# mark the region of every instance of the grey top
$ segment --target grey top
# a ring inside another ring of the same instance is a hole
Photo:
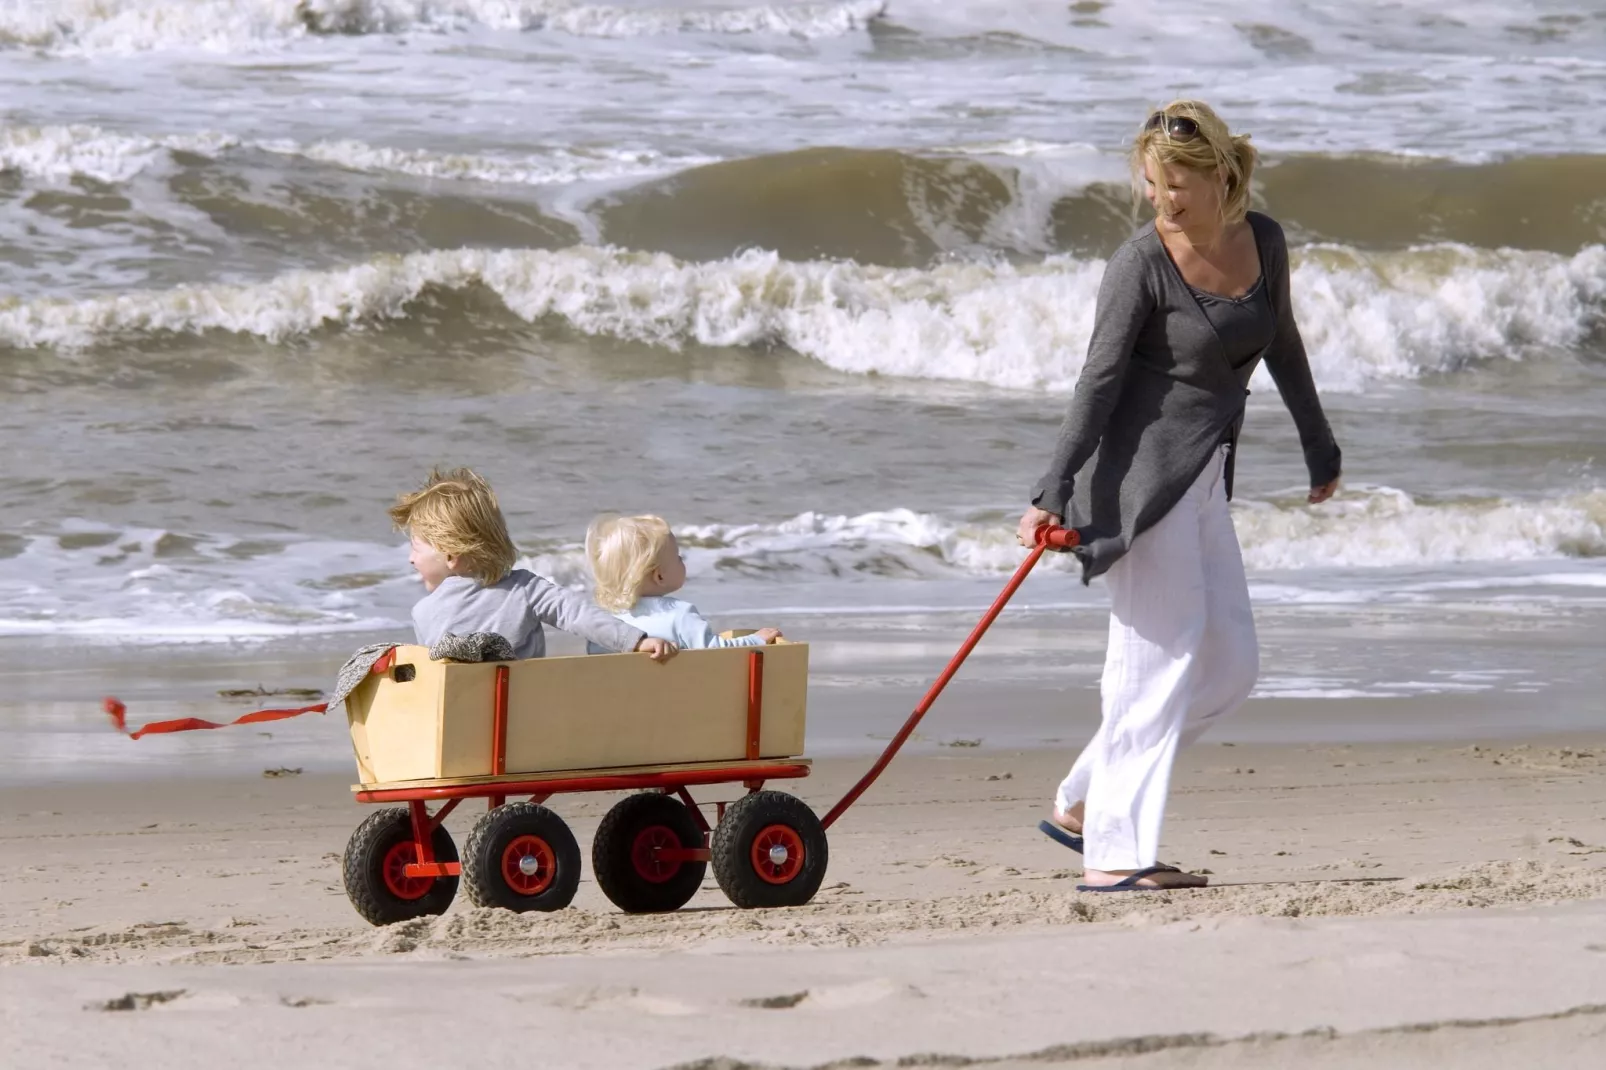
[[[1216,446],[1241,426],[1249,378],[1263,359],[1296,423],[1312,487],[1338,477],[1342,458],[1320,404],[1290,302],[1287,247],[1282,228],[1268,216],[1252,212],[1247,216],[1256,240],[1267,297],[1276,320],[1271,343],[1236,368],[1214,327],[1168,255],[1151,222],[1112,254],[1100,286],[1089,350],[1046,474],[1033,490],[1032,502],[1080,531],[1084,583],[1104,572],[1127,552],[1133,540],[1170,511],[1208,462]]]
[[[1229,361],[1235,370],[1252,360],[1275,339],[1276,317],[1265,291],[1264,276],[1260,276],[1248,292],[1235,299],[1189,286],[1190,290],[1218,336]]]
[[[544,623],[614,651],[632,651],[645,634],[596,606],[590,599],[519,568],[490,586],[468,577],[448,576],[437,588],[414,605],[412,615],[418,644],[433,646],[448,633],[494,632],[508,639],[517,658],[541,657],[545,655]]]

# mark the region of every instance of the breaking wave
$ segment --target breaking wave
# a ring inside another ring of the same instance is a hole
[[[247,140],[216,132],[155,137],[111,132],[92,126],[46,126],[0,125],[0,169],[56,182],[82,175],[109,184],[125,183],[146,170],[167,164],[173,152],[216,159],[242,149],[300,158],[348,170],[436,179],[539,186],[650,177],[715,162],[710,156],[670,156],[651,150],[554,148],[542,153],[515,156],[436,152],[371,145],[351,139],[299,143],[288,139]]]
[[[436,180],[435,196],[481,201],[497,193],[453,186],[453,182],[540,188],[585,183],[609,186],[566,201],[566,210],[586,215],[586,240],[706,262],[758,247],[792,260],[848,260],[887,266],[923,267],[941,259],[998,256],[1035,260],[1054,253],[1105,256],[1132,232],[1135,224],[1122,161],[1085,145],[1013,142],[949,147],[918,154],[887,149],[826,147],[730,159],[639,144],[608,147],[540,145],[500,152],[455,152],[433,146],[372,144],[350,138],[307,141],[249,138],[212,130],[152,136],[88,126],[0,124],[0,168],[40,184],[62,185],[81,176],[117,186],[144,174],[220,168],[222,180],[178,182],[164,191],[148,183],[127,193],[135,210],[167,215],[174,197],[182,210],[251,218],[263,189],[293,189],[297,193],[276,206],[291,224],[318,222],[322,213],[348,214],[397,176]],[[1458,245],[1491,250],[1514,248],[1568,254],[1606,240],[1600,190],[1606,187],[1606,156],[1529,157],[1472,164],[1401,157],[1299,155],[1271,161],[1257,177],[1257,195],[1295,241],[1391,253],[1426,245]],[[296,161],[375,177],[329,189],[315,169],[292,169]],[[114,232],[118,221],[91,214],[74,225]],[[448,231],[436,247],[455,245]]]
[[[1253,570],[1297,570],[1317,568],[1429,567],[1473,562],[1606,557],[1606,491],[1594,490],[1562,498],[1527,501],[1505,499],[1421,501],[1393,488],[1354,488],[1318,508],[1291,501],[1235,501],[1234,516],[1247,567]],[[772,573],[781,577],[859,575],[892,578],[935,578],[953,573],[1000,574],[1015,570],[1024,555],[1014,540],[1014,517],[999,515],[963,521],[903,509],[850,516],[804,513],[778,524],[677,526],[677,533],[694,572],[759,577]],[[587,577],[582,547],[575,545],[533,556],[526,564],[563,583],[581,586]],[[1078,571],[1073,557],[1054,555],[1045,559],[1049,568]]]
[[[835,36],[861,30],[885,11],[885,0],[847,0],[831,3],[787,3],[732,7],[627,7],[553,0],[52,0],[47,4],[9,5],[0,9],[0,43],[65,54],[98,54],[200,49],[216,52],[246,52],[276,49],[307,37],[455,31],[476,27],[517,31],[545,31],[597,37],[639,37],[687,33],[714,34],[781,34],[812,38]]]
[[[0,532],[0,635],[75,633],[150,637],[244,637],[408,627],[408,607],[421,593],[405,564],[405,548],[385,544],[278,536],[232,537],[71,522],[54,531]],[[1419,500],[1397,489],[1351,488],[1323,507],[1309,507],[1298,501],[1237,501],[1234,516],[1250,571],[1403,567],[1416,570],[1481,562],[1514,563],[1606,557],[1606,491],[1591,490],[1559,498]],[[751,599],[765,583],[910,581],[999,576],[1017,568],[1023,553],[1013,540],[1014,516],[979,514],[959,518],[895,509],[852,516],[807,512],[777,523],[676,525],[694,587],[741,583]],[[521,565],[577,589],[588,581],[583,551],[576,541],[531,542]],[[1500,587],[1510,577],[1485,572],[1445,584],[1401,588],[1405,592]],[[1562,576],[1550,582],[1599,587],[1599,571]],[[1042,567],[1072,574],[1079,567],[1070,556],[1050,555]]]
[[[828,262],[793,262],[759,251],[711,262],[687,262],[662,254],[578,246],[559,250],[458,250],[382,256],[346,270],[290,272],[263,283],[182,287],[104,297],[0,301],[0,345],[70,350],[210,332],[229,332],[278,342],[319,331],[379,327],[401,330],[434,295],[484,289],[524,322],[675,349],[691,344],[720,347],[787,348],[843,373],[976,383],[1012,389],[1069,390],[1080,371],[1104,261],[1057,256],[1034,265],[948,263],[926,270]],[[1382,254],[1322,245],[1294,252],[1294,297],[1317,381],[1324,389],[1361,390],[1369,383],[1455,371],[1475,361],[1532,359],[1579,346],[1598,330],[1606,309],[1606,246],[1591,246],[1574,256],[1441,245]]]

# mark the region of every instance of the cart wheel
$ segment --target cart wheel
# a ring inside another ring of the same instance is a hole
[[[473,828],[464,848],[463,875],[469,900],[476,906],[505,908],[516,912],[560,910],[569,905],[576,892],[580,874],[580,849],[571,831],[557,814],[543,806],[528,802],[506,804],[488,812]]]
[[[775,791],[759,791],[730,804],[712,837],[712,862],[717,883],[735,905],[745,908],[795,906],[810,902],[822,882],[828,862],[826,834],[814,812],[796,797]]]
[[[356,911],[373,925],[386,925],[419,917],[443,914],[455,897],[459,882],[457,877],[407,877],[403,867],[419,860],[408,807],[385,808],[370,815],[353,833],[342,859],[344,887]],[[446,829],[437,825],[432,836],[433,853],[438,862],[455,862],[459,859],[454,842]]]
[[[613,807],[600,823],[593,842],[592,861],[594,876],[605,895],[622,910],[631,913],[672,912],[685,904],[699,890],[708,865],[700,861],[664,861],[654,858],[654,848],[697,848],[704,845],[703,832],[687,807],[673,798],[652,792],[628,796]]]

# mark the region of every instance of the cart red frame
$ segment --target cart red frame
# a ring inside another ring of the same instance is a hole
[[[461,875],[461,863],[436,861],[432,843],[434,831],[463,800],[485,798],[491,810],[503,805],[510,796],[525,796],[538,805],[558,794],[612,791],[658,791],[679,796],[704,834],[701,848],[652,847],[653,860],[665,862],[708,861],[711,857],[708,839],[713,830],[688,788],[739,782],[752,794],[761,790],[766,781],[808,777],[812,763],[806,759],[759,759],[762,720],[763,650],[755,649],[748,654],[746,760],[508,776],[504,773],[508,709],[509,672],[507,664],[498,665],[493,693],[492,775],[459,782],[427,782],[390,787],[358,787],[353,794],[360,803],[405,803],[409,806],[417,861],[404,867],[407,878],[434,878]],[[371,670],[379,674],[389,670],[394,652],[382,656]],[[427,804],[436,800],[444,804],[431,814]],[[715,825],[722,818],[726,803],[720,802]]]

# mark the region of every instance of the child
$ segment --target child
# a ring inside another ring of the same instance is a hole
[[[410,534],[410,563],[422,578],[427,594],[411,610],[418,643],[432,646],[448,633],[492,632],[507,638],[518,658],[542,657],[545,652],[544,623],[577,635],[609,651],[643,651],[659,662],[674,656],[676,646],[599,610],[583,597],[522,569],[514,570],[515,551],[494,493],[485,480],[467,468],[443,473],[433,470],[422,489],[399,496],[389,513],[396,526]]]
[[[596,602],[622,621],[657,638],[670,641],[683,648],[696,649],[756,646],[774,642],[782,633],[776,628],[764,628],[740,638],[721,638],[692,604],[669,596],[682,587],[687,575],[676,539],[665,521],[658,516],[601,517],[591,523],[586,540],[587,557],[595,580]]]

